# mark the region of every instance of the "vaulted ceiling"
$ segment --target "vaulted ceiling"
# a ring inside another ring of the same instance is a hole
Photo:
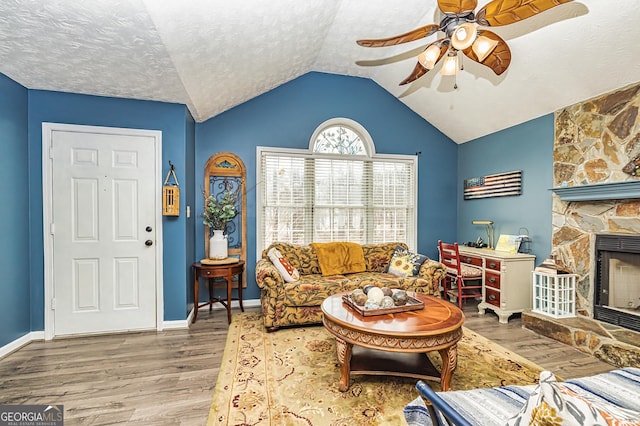
[[[454,88],[453,77],[442,77],[435,69],[406,87],[398,84],[413,71],[417,56],[436,36],[392,47],[367,48],[356,45],[356,39],[390,37],[440,20],[436,0],[186,0],[5,0],[0,3],[0,72],[28,88],[180,103],[186,104],[197,121],[203,121],[310,71],[370,78],[459,144],[529,120],[577,102],[640,81],[640,0],[582,0],[561,5],[521,22],[491,29],[509,43],[512,59],[509,69],[499,77],[485,67],[467,60]],[[479,7],[489,1],[478,0]]]

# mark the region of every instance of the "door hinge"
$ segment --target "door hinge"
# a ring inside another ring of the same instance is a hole
[[[51,300],[51,310],[55,310],[56,306],[55,305],[56,299],[54,298],[52,299]]]
[[[52,223],[50,225],[50,234],[53,235],[55,234],[55,225],[56,224]]]
[[[54,158],[53,147],[51,143],[49,146],[49,158],[52,159]]]

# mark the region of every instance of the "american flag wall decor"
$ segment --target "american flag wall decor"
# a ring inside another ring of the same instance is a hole
[[[482,177],[470,178],[464,180],[464,199],[478,199],[491,197],[510,196],[521,195],[522,171],[514,171],[495,174]]]

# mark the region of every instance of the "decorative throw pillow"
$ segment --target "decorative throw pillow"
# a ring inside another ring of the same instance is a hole
[[[401,246],[397,246],[389,264],[387,271],[393,275],[406,277],[409,276],[418,276],[421,265],[429,258],[421,254],[414,253],[405,249]]]
[[[603,401],[592,401],[557,382],[553,374],[547,370],[540,373],[539,384],[532,393],[519,413],[511,418],[506,425],[511,426],[544,425],[598,426],[609,425],[627,426],[640,424],[638,420],[640,413],[634,412],[607,403]]]
[[[358,273],[366,271],[366,265],[363,250],[361,244],[350,242],[326,242],[322,243],[314,242],[309,245],[315,250],[322,274],[324,276]]]
[[[279,250],[274,247],[269,250],[267,254],[269,258],[283,278],[287,282],[294,282],[300,280],[300,275],[298,270],[292,266],[288,260],[281,254]]]

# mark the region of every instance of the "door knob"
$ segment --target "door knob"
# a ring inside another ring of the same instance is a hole
[[[151,240],[146,240],[145,243],[146,246],[151,246],[153,243],[153,241]]]
[[[146,232],[150,232],[152,231],[152,227],[150,226],[148,226],[145,228]]]

